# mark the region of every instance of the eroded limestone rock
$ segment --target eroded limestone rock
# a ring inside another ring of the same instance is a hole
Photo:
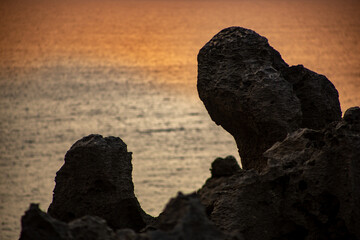
[[[279,53],[268,44],[268,40],[251,30],[238,27],[231,27],[221,31],[210,40],[200,51],[198,55],[198,79],[197,86],[199,95],[211,117],[216,123],[233,135],[237,144],[243,168],[261,171],[266,165],[266,160],[262,154],[276,142],[281,141],[290,133],[302,127],[314,129],[321,129],[331,122],[340,120],[341,113],[337,90],[326,77],[315,73],[301,66],[289,67],[281,57]]]
[[[65,163],[57,173],[55,180],[56,184],[54,191],[53,200],[49,207],[48,212],[51,216],[60,220],[67,222],[86,215],[98,216],[106,220],[109,226],[115,229],[126,228],[130,228],[138,231],[146,225],[147,221],[151,219],[141,208],[139,203],[134,193],[134,188],[132,180],[132,175],[131,152],[128,152],[126,144],[119,138],[115,137],[108,137],[104,138],[100,135],[89,135],[76,142],[65,155]]]

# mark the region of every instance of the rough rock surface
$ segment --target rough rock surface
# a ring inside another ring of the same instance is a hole
[[[228,176],[232,175],[241,170],[241,169],[236,160],[233,156],[228,156],[225,158],[220,158],[220,157],[215,159],[212,164],[211,167],[210,172],[211,170],[212,177],[217,177]]]
[[[223,30],[213,37],[200,51],[198,55],[198,79],[197,86],[199,95],[211,117],[216,123],[233,135],[237,144],[243,168],[261,170],[266,167],[266,160],[262,154],[276,142],[281,141],[290,133],[301,127],[305,127],[313,129],[320,129],[330,122],[340,120],[341,113],[337,90],[324,76],[315,73],[301,66],[290,67],[284,62],[279,53],[268,44],[268,40],[251,30],[238,27],[232,27]]]
[[[57,173],[55,178],[56,184],[54,191],[53,200],[47,212],[54,218],[67,222],[86,215],[98,216],[106,220],[110,227],[114,229],[127,228],[131,228],[137,231],[145,227],[147,221],[150,221],[150,217],[144,213],[134,193],[134,188],[132,180],[132,175],[131,152],[128,152],[126,144],[119,138],[111,137],[104,138],[100,135],[89,135],[76,142],[65,155],[65,163]]]
[[[63,222],[52,217],[40,210],[37,204],[31,204],[29,209],[22,218],[22,230],[20,240],[86,240],[124,240],[127,238],[121,238],[121,233],[118,237],[111,228],[107,226],[106,221],[96,216],[85,216],[68,223]]]
[[[243,240],[241,233],[226,234],[217,229],[213,222],[209,220],[205,212],[205,208],[195,194],[189,195],[184,195],[179,193],[177,197],[170,200],[164,211],[152,225],[148,227],[146,232],[138,233],[131,229],[120,229],[115,232],[106,225],[106,221],[98,217],[86,216],[68,223],[65,223],[55,219],[40,210],[37,205],[32,205],[23,218],[22,223],[22,227],[21,240],[43,240],[47,239],[64,240],[161,240],[178,240],[182,239],[191,240]]]
[[[261,173],[251,170],[242,171],[229,177],[210,178],[198,193],[210,217],[220,229],[226,232],[237,230],[241,232],[246,239],[360,239],[360,108],[352,108],[345,112],[344,120],[331,124],[323,130],[300,129],[290,134],[284,141],[277,143],[264,153],[265,157],[269,162],[268,167]]]
[[[302,115],[300,128],[308,128],[318,130],[322,129],[328,124],[334,121],[339,121],[341,118],[341,113],[340,104],[338,98],[338,93],[333,84],[323,75],[318,74],[305,68],[301,65],[298,65],[283,69],[282,73],[285,79],[292,84],[295,94],[300,99]]]
[[[195,194],[189,195],[184,195],[179,193],[177,197],[170,200],[163,212],[159,216],[151,227],[157,229],[148,233],[151,239],[170,239],[209,240],[213,240],[230,239],[230,235],[228,236],[217,229],[213,222],[210,221],[206,215],[204,206],[200,202],[198,198]],[[234,235],[234,240],[236,239],[240,240],[241,236]]]
[[[70,239],[71,235],[69,230],[67,224],[57,220],[51,217],[45,213],[40,210],[38,204],[31,204],[29,208],[25,213],[21,220],[21,224],[22,228],[20,236],[20,240],[46,240],[50,239],[57,240],[65,240]]]
[[[76,240],[111,240],[115,239],[115,234],[112,229],[108,226],[105,220],[99,217],[93,216],[89,216],[87,215],[73,221],[68,224],[68,227],[73,239]]]

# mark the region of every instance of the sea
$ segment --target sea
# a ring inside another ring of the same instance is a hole
[[[19,239],[21,218],[30,203],[38,203],[45,212],[52,200],[55,174],[64,163],[64,154],[79,139],[93,133],[121,138],[133,154],[133,178],[136,196],[144,210],[155,217],[161,212],[170,198],[176,196],[178,191],[189,193],[198,190],[210,176],[211,162],[217,157],[232,155],[241,163],[233,137],[212,121],[198,96],[196,88],[197,74],[197,55],[200,48],[223,28],[234,26],[249,28],[266,37],[271,45],[280,52],[284,60],[291,65],[302,64],[306,67],[329,78],[338,90],[343,113],[349,107],[360,105],[360,2],[351,0],[169,0],[51,0],[1,0],[0,5],[0,240]]]

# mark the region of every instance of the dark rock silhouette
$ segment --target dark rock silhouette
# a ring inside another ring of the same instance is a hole
[[[241,169],[236,160],[233,156],[228,156],[225,158],[216,158],[213,162],[211,166],[211,171],[212,177],[217,177],[228,176],[232,175],[241,170]]]
[[[353,124],[359,122],[360,122],[360,113],[359,109],[360,109],[357,105],[357,107],[352,107],[347,110],[344,115],[343,119],[348,123]]]
[[[248,29],[233,27],[223,30],[201,49],[198,56],[199,64],[198,91],[212,119],[232,134],[237,142],[244,170],[240,169],[234,157],[216,158],[211,166],[211,176],[202,188],[193,194],[185,195],[180,193],[168,203],[163,212],[156,218],[149,217],[141,208],[135,196],[132,175],[131,154],[127,150],[126,144],[119,138],[90,135],[76,142],[65,155],[65,163],[57,173],[53,199],[46,215],[33,203],[22,218],[22,229],[20,240],[46,239],[65,240],[173,240],[182,239],[197,240],[292,239],[296,240],[331,239],[360,239],[360,107],[347,109],[342,120],[337,91],[326,77],[313,72],[300,65],[289,67],[281,58],[280,54],[268,44],[267,39]]]
[[[144,227],[151,218],[142,210],[134,193],[134,188],[132,180],[132,174],[131,153],[127,151],[127,146],[120,138],[112,137],[103,138],[101,135],[89,135],[76,142],[65,155],[65,163],[57,173],[55,178],[56,184],[54,191],[53,200],[47,212],[54,218],[67,222],[86,215],[98,216],[106,220],[110,227],[114,229],[127,228],[131,228],[138,231]]]
[[[121,233],[118,235],[108,226],[105,220],[95,216],[84,216],[68,223],[63,222],[52,217],[40,210],[37,204],[31,204],[29,209],[22,218],[22,228],[20,240],[83,240],[125,240]]]
[[[137,233],[131,229],[119,229],[121,230],[117,230],[116,234],[117,240],[149,240],[145,234],[139,234]]]
[[[214,240],[229,239],[230,235],[226,235],[217,229],[213,222],[208,219],[206,215],[204,206],[200,202],[195,194],[185,195],[179,193],[177,197],[170,200],[163,212],[159,216],[151,227],[158,230],[148,232],[150,239],[176,239],[201,240],[199,239]],[[238,238],[232,238],[240,240],[241,236],[239,234]]]
[[[360,108],[352,108],[346,112],[342,121],[331,124],[323,130],[300,129],[292,133],[282,142],[277,143],[264,153],[265,158],[269,160],[269,165],[261,174],[253,170],[243,171],[229,177],[215,178],[210,178],[198,193],[208,211],[210,217],[220,229],[226,232],[237,230],[244,234],[245,239],[360,239],[360,114]]]
[[[153,224],[149,226],[147,232],[137,233],[132,229],[120,229],[115,232],[107,226],[106,221],[98,217],[88,216],[84,216],[68,223],[65,223],[53,218],[39,209],[37,205],[32,205],[23,218],[22,223],[22,227],[21,240],[49,239],[70,240],[171,240],[181,239],[194,240],[243,240],[241,233],[226,234],[217,229],[213,222],[209,220],[205,212],[205,208],[195,194],[185,195],[179,193],[177,197],[170,200],[164,211]]]
[[[198,55],[198,79],[197,86],[199,95],[214,122],[222,127],[233,135],[237,144],[243,168],[261,171],[266,165],[266,159],[261,155],[276,142],[281,141],[290,133],[301,127],[316,129],[321,129],[331,122],[340,120],[341,113],[337,90],[326,77],[317,74],[301,66],[290,67],[284,62],[279,53],[268,44],[268,40],[251,30],[238,27],[231,27],[221,31],[210,40],[200,51]]]
[[[116,235],[112,229],[108,226],[105,220],[99,217],[95,216],[89,216],[87,215],[73,221],[68,224],[68,227],[73,239],[76,240],[114,240],[116,239]]]
[[[311,71],[300,65],[287,68],[281,72],[285,79],[292,84],[295,94],[299,98],[301,105],[302,117],[301,128],[320,129],[324,128],[328,124],[334,121],[337,121],[341,119],[341,111],[338,97],[338,93],[333,84],[324,76]]]
[[[40,210],[38,204],[31,204],[29,208],[25,213],[21,220],[21,226],[22,228],[20,236],[20,240],[47,240],[51,239],[56,240],[66,240],[71,238],[71,234],[66,223],[64,223],[53,218],[48,215]]]

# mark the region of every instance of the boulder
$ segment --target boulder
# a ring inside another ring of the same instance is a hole
[[[241,169],[236,160],[235,157],[231,156],[227,156],[226,158],[221,158],[219,157],[214,160],[211,166],[210,172],[211,170],[212,177],[217,177],[228,176],[232,175],[241,170]]]
[[[239,27],[231,27],[221,31],[216,35],[198,52],[198,80],[197,85],[199,96],[203,102],[212,120],[233,135],[237,144],[243,168],[261,171],[266,165],[266,160],[262,154],[276,142],[281,141],[290,133],[302,127],[320,129],[330,122],[340,120],[341,113],[337,90],[324,76],[315,73],[301,66],[290,67],[284,61],[279,53],[269,45],[268,40],[251,30]]]
[[[132,180],[132,170],[131,157],[132,153],[127,151],[127,146],[120,138],[114,137],[108,137],[104,138],[100,135],[89,135],[76,142],[65,155],[65,163],[57,173],[55,180],[56,184],[53,196],[53,200],[49,207],[48,212],[51,216],[64,222],[68,222],[86,215],[98,216],[106,220],[109,226],[114,229],[129,228],[139,231],[152,219],[142,210],[138,201],[134,193],[134,188]]]
[[[290,134],[281,142],[276,143],[264,153],[264,158],[268,160],[268,166],[260,173],[254,170],[245,170],[228,177],[210,178],[198,192],[199,197],[206,208],[210,218],[224,232],[240,231],[246,239],[360,239],[360,116],[360,108],[351,108],[346,112],[342,121],[333,123],[323,130],[300,129]]]
[[[360,122],[360,113],[359,109],[360,109],[357,105],[357,107],[352,107],[348,109],[345,113],[343,118],[346,122],[350,124],[355,124],[349,126],[357,126],[356,123],[359,122]]]

